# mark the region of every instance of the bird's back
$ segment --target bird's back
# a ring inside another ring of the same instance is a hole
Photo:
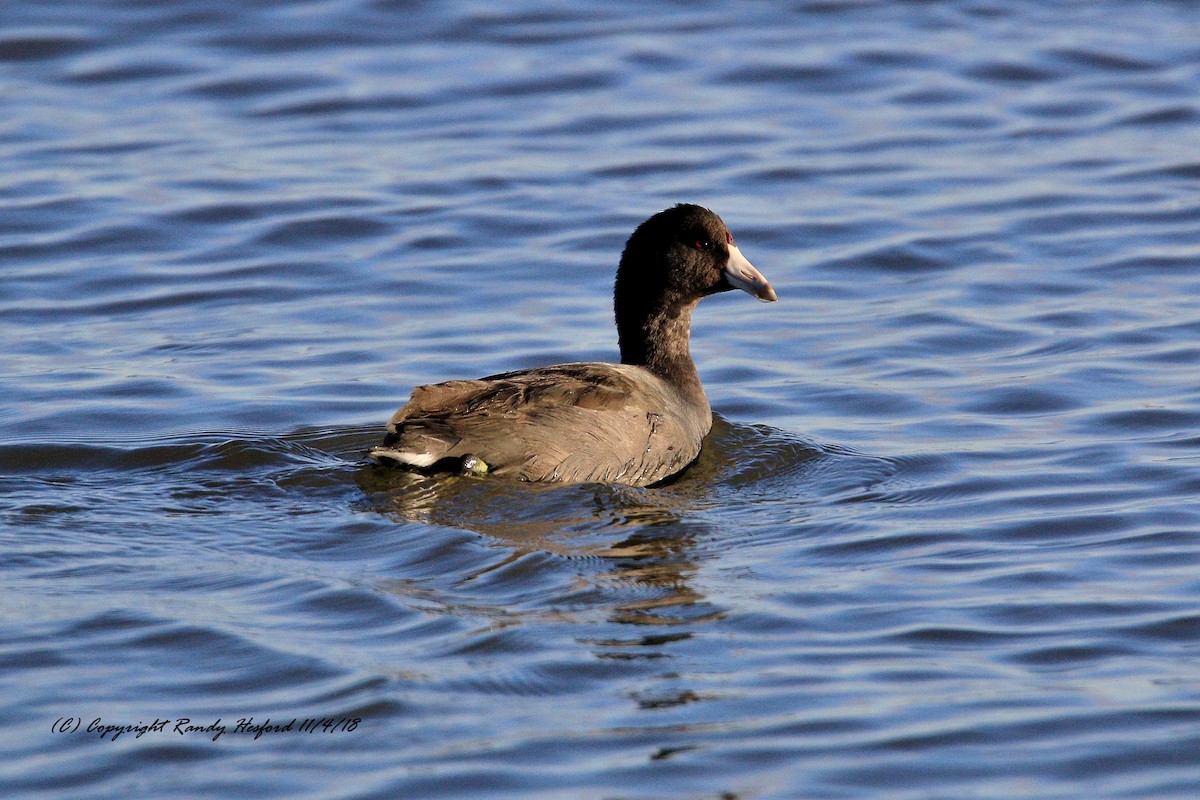
[[[458,468],[463,459],[473,456],[485,463],[487,472],[532,481],[567,482],[613,482],[638,486],[651,484],[670,476],[694,460],[711,425],[711,413],[705,396],[683,397],[679,391],[644,368],[637,366],[588,362],[510,372],[475,380],[459,380],[416,388],[409,402],[392,417],[383,445],[370,451],[372,460],[421,468]]]

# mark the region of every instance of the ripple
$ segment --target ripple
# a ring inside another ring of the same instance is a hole
[[[840,272],[873,272],[906,274],[935,272],[951,269],[955,264],[947,258],[941,257],[914,244],[892,245],[872,251],[857,253],[824,263],[821,268],[827,270],[836,270]]]
[[[216,99],[237,99],[282,93],[325,86],[329,84],[328,79],[315,75],[292,75],[284,76],[266,75],[250,77],[235,77],[201,82],[189,88],[188,92],[201,97]]]
[[[299,220],[293,220],[277,224],[258,238],[258,243],[266,245],[287,244],[294,246],[346,239],[369,238],[376,237],[392,229],[388,224],[359,216],[323,215],[323,216]]]
[[[596,71],[581,72],[550,76],[543,75],[511,80],[494,82],[481,87],[476,91],[480,96],[517,98],[532,95],[542,96],[565,92],[588,91],[607,88],[615,84],[618,78],[615,74]]]
[[[1200,420],[1200,412],[1179,410],[1164,408],[1143,408],[1098,415],[1088,422],[1089,426],[1098,426],[1112,433],[1135,435],[1150,432],[1183,432],[1195,430]]]
[[[974,66],[965,72],[968,76],[992,83],[1009,84],[1017,84],[1040,83],[1054,80],[1061,77],[1061,73],[1048,67],[1043,67],[1010,61],[996,61]]]
[[[92,46],[91,40],[83,34],[52,29],[36,29],[14,30],[10,29],[0,34],[0,61],[9,62],[21,62],[47,60],[72,55],[87,49]]]
[[[1028,542],[1033,541],[1058,542],[1065,546],[1077,546],[1084,542],[1130,529],[1129,520],[1122,514],[1105,514],[1095,513],[998,523],[992,527],[992,533],[998,540],[1005,541]]]
[[[1018,387],[1006,387],[977,395],[977,399],[965,408],[977,413],[1022,415],[1031,414],[1051,414],[1079,408],[1083,405],[1076,399],[1058,392]]]
[[[1136,114],[1120,119],[1116,124],[1127,126],[1158,126],[1191,123],[1200,119],[1200,112],[1190,106],[1173,105]]]
[[[613,18],[609,12],[589,13],[548,8],[513,10],[495,8],[487,11],[465,14],[455,20],[453,25],[446,33],[451,39],[463,39],[524,46],[552,44],[568,42],[595,31],[597,24],[602,26]]]
[[[1144,54],[1140,54],[1141,57],[1134,57],[1124,54],[1081,48],[1055,48],[1047,54],[1070,64],[1106,72],[1139,73],[1159,69],[1161,65],[1145,59]]]
[[[852,93],[878,88],[881,82],[872,71],[859,69],[854,65],[810,64],[806,65],[788,64],[747,66],[730,70],[720,77],[718,81],[732,85],[762,84],[798,87],[802,90],[817,93]]]
[[[342,96],[327,96],[319,94],[298,98],[260,100],[255,108],[250,112],[251,116],[268,119],[277,117],[284,118],[292,117],[325,119],[332,116],[369,113],[382,114],[419,108],[428,104],[428,100],[419,96],[400,93],[377,94],[367,98],[349,98]]]
[[[1193,644],[1200,639],[1200,616],[1189,612],[1171,616],[1125,629],[1128,634],[1142,638],[1181,644]]]
[[[127,60],[122,58],[86,59],[72,66],[66,74],[66,79],[71,82],[87,85],[138,83],[160,79],[174,78],[194,74],[196,67],[183,63],[179,63],[168,60],[155,60],[151,57],[147,59]]]

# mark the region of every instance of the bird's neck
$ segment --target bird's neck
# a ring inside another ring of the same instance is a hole
[[[618,309],[617,326],[622,363],[641,366],[674,386],[685,394],[703,396],[703,391],[695,365],[690,354],[690,326],[692,312],[698,301],[687,302],[667,302],[660,306],[642,309],[640,313],[631,313],[626,309]]]

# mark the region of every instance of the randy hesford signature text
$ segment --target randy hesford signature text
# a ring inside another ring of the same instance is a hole
[[[252,734],[255,741],[264,735],[285,733],[318,734],[348,733],[355,730],[361,722],[361,718],[294,718],[286,722],[266,718],[261,722],[257,722],[254,717],[239,718],[236,723],[226,724],[220,717],[208,724],[187,718],[167,719],[155,718],[152,723],[120,724],[111,723],[98,716],[90,721],[83,717],[60,717],[52,724],[51,731],[60,734],[84,733],[115,741],[124,734],[130,734],[136,739],[148,734],[207,735],[215,742],[224,734]]]

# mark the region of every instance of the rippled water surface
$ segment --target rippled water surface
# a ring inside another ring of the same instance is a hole
[[[1200,19],[1192,3],[559,3],[181,2],[8,3],[0,20],[0,577],[0,783],[9,797],[552,798],[1135,798],[1200,796]],[[705,301],[695,318],[693,350],[718,418],[699,463],[661,488],[523,486],[494,480],[419,477],[366,465],[361,456],[414,385],[554,362],[615,358],[610,282],[622,244],[639,220],[679,200],[713,206],[781,295],[772,307],[732,294]]]

